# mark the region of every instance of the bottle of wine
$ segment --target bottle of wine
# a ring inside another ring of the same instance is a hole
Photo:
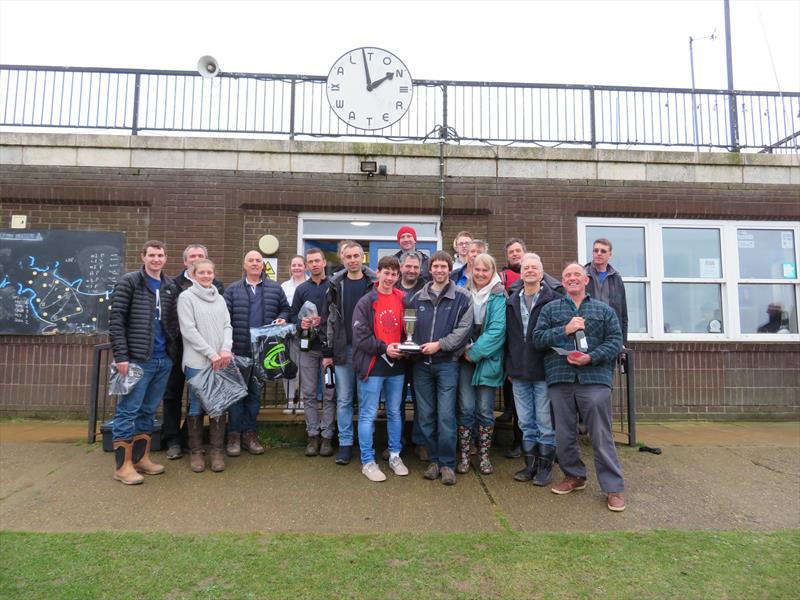
[[[588,353],[588,342],[584,330],[578,330],[574,333],[575,345],[576,351],[584,353]]]
[[[335,388],[335,373],[333,365],[329,365],[325,368],[324,375],[324,384],[326,388]]]
[[[302,329],[300,335],[300,350],[304,352],[310,352],[310,329]]]

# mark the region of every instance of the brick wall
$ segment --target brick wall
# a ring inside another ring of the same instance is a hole
[[[7,225],[12,214],[27,214],[30,228],[121,230],[126,233],[126,268],[138,268],[138,250],[145,240],[158,237],[168,243],[168,273],[175,274],[182,268],[180,252],[189,242],[205,243],[226,284],[240,277],[243,252],[255,248],[261,235],[271,233],[280,239],[279,276],[284,280],[297,243],[296,216],[301,211],[439,215],[439,183],[437,177],[397,176],[368,178],[358,175],[113,168],[4,165],[0,174],[2,224]],[[492,252],[502,264],[504,239],[513,236],[524,238],[530,249],[541,254],[547,271],[557,273],[561,264],[576,257],[577,216],[774,219],[800,219],[797,185],[776,185],[521,179],[454,178],[447,181],[443,229],[444,248],[450,250],[453,237],[462,228],[488,240]],[[636,342],[639,413],[657,416],[743,418],[798,415],[800,344],[684,344]],[[85,414],[92,345],[104,339],[67,336],[52,338],[4,336],[0,354],[0,412],[8,414]]]

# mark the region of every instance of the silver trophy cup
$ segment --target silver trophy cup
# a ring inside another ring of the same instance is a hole
[[[413,335],[417,318],[416,313],[416,309],[405,309],[403,318],[406,335],[406,340],[399,345],[399,352],[407,354],[415,354],[421,352],[421,346],[413,341]]]

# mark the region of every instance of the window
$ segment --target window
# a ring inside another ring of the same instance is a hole
[[[798,330],[798,296],[800,289],[798,274],[798,238],[800,222],[760,222],[579,218],[579,255],[590,261],[593,240],[606,237],[613,245],[611,263],[623,276],[628,304],[629,338],[633,340],[773,340],[800,341]]]

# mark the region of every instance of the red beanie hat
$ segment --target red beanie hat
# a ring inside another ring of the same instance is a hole
[[[400,228],[397,233],[397,239],[399,243],[400,237],[404,234],[408,233],[413,236],[415,243],[417,240],[417,235],[415,230],[411,227],[406,225]]]

